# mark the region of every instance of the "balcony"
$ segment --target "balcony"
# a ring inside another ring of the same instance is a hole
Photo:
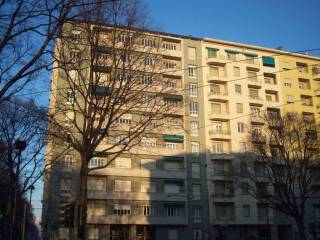
[[[220,54],[215,55],[217,56],[208,56],[206,60],[207,62],[207,64],[225,65],[228,61],[227,56]]]
[[[319,88],[315,90],[315,95],[318,97],[320,97],[320,88]]]
[[[251,139],[252,143],[259,144],[267,143],[266,142],[266,136],[260,133],[253,133],[251,137]]]
[[[214,120],[219,120],[226,121],[230,119],[231,117],[229,113],[230,112],[221,112],[215,113],[209,112],[208,115],[209,115],[209,119]]]
[[[210,155],[211,160],[215,161],[216,160],[230,160],[234,159],[234,157],[230,152],[224,151],[226,152],[212,153],[211,152],[211,157]]]
[[[251,117],[251,122],[257,124],[264,124],[265,123],[264,119],[260,116],[251,115],[250,119]]]
[[[247,66],[247,69],[250,69],[258,71],[260,70],[260,64],[259,59],[251,58],[253,59],[248,59],[244,60],[244,62]]]
[[[208,82],[217,83],[217,82],[226,83],[228,81],[227,76],[225,73],[220,73],[218,74],[208,74],[207,76],[207,80]]]
[[[260,105],[263,105],[263,98],[259,96],[253,95],[249,95],[249,101]]]
[[[228,94],[227,92],[223,92],[213,91],[214,92],[209,92],[208,95],[208,99],[214,101],[221,101],[225,102],[228,101]]]
[[[210,139],[223,140],[230,140],[231,138],[230,132],[225,130],[211,130],[210,129],[209,134]]]
[[[252,75],[252,77],[248,77],[248,86],[250,87],[257,88],[261,88],[262,84],[262,83],[261,79],[258,78],[258,76],[253,77]]]

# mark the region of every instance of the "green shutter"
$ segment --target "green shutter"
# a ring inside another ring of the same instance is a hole
[[[110,94],[110,89],[106,87],[101,86],[97,86],[91,85],[89,87],[89,91],[92,95],[93,94],[101,96],[105,96]]]
[[[240,52],[233,50],[225,50],[226,53],[237,54],[241,53]]]
[[[167,94],[162,94],[162,97],[165,99],[178,101],[182,101],[183,99],[182,95]]]
[[[184,158],[182,157],[171,157],[167,156],[169,157],[163,157],[163,160],[166,161],[184,161]]]
[[[251,57],[257,57],[258,55],[254,53],[242,53],[246,56]]]
[[[273,57],[267,56],[263,56],[262,58],[263,62],[263,65],[266,66],[274,67],[275,65],[275,59]]]
[[[217,57],[217,52],[220,50],[216,48],[211,48],[207,47],[208,55],[209,59],[211,57]]]
[[[163,135],[164,141],[169,142],[183,142],[184,140],[184,136],[180,135],[171,135],[165,134]]]

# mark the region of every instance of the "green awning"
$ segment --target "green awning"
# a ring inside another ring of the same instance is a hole
[[[111,67],[105,66],[103,66],[93,65],[91,69],[93,70],[91,71],[97,72],[110,73],[111,71]]]
[[[89,88],[90,93],[93,94],[101,96],[105,96],[110,94],[110,89],[107,87],[100,86],[90,85]]]
[[[257,57],[258,55],[254,53],[242,53],[246,56],[251,57]]]
[[[233,50],[225,50],[226,53],[237,54],[241,53],[240,52]]]
[[[163,135],[164,141],[169,142],[183,142],[184,140],[184,136],[180,135],[171,135],[165,134]]]
[[[92,45],[92,50],[93,50],[100,53],[110,54],[111,53],[111,49],[106,47],[94,45],[93,47]]]
[[[207,47],[205,48],[209,51],[219,51],[219,49],[215,48]]]
[[[274,67],[275,65],[275,59],[273,57],[267,56],[263,56],[262,58],[263,62],[263,65],[266,66]]]
[[[167,94],[162,94],[162,97],[165,99],[178,101],[182,101],[183,99],[182,95]]]
[[[163,157],[163,160],[166,161],[184,161],[184,158],[182,157],[171,157],[167,156],[169,157]]]

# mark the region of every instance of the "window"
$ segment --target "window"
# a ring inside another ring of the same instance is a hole
[[[290,95],[287,95],[287,103],[294,103],[294,96]]]
[[[221,104],[217,103],[212,103],[211,106],[211,113],[212,113],[215,114],[213,113],[220,114],[221,112]]]
[[[290,63],[285,61],[283,63],[283,68],[282,66],[283,70],[289,70],[290,68]]]
[[[213,171],[214,175],[218,175],[219,176],[228,174],[230,170],[230,166],[223,162],[214,162],[213,169]]]
[[[72,42],[75,43],[79,43],[80,41],[80,32],[78,31],[72,31],[72,32],[70,37]]]
[[[132,122],[132,115],[130,114],[124,114],[118,118],[117,121],[119,124],[126,124],[130,125]]]
[[[216,213],[216,217],[219,219],[233,219],[234,217],[234,204],[228,203],[216,203],[215,206]]]
[[[133,41],[132,36],[123,34],[120,35],[120,40],[122,43],[127,45],[128,44],[132,43]]]
[[[176,217],[185,215],[183,213],[183,208],[179,206],[169,206],[166,208],[167,216],[170,217]]]
[[[180,191],[180,185],[176,183],[165,183],[164,190],[165,193],[179,193]]]
[[[257,204],[258,212],[258,219],[266,219],[268,216],[268,209],[266,205],[262,204]]]
[[[199,206],[194,206],[193,209],[193,222],[196,223],[201,223],[202,221],[201,207]]]
[[[198,163],[192,163],[192,178],[200,178],[200,164]]]
[[[241,194],[244,195],[248,195],[249,193],[249,184],[247,182],[243,182],[242,184],[241,182]],[[247,170],[246,171],[247,173]]]
[[[89,202],[88,205],[88,215],[91,215],[93,217],[98,217],[105,216],[106,212],[105,205],[103,203],[99,202]]]
[[[101,158],[95,157],[91,159],[90,159],[88,167],[90,168],[99,167],[103,166],[105,164],[104,159],[105,158]]]
[[[192,65],[189,65],[188,68],[188,76],[191,77],[196,77],[196,66]]]
[[[68,125],[66,126],[74,124],[75,122],[74,112],[67,112],[65,118],[66,116],[66,120],[65,125]]]
[[[115,161],[115,167],[118,168],[131,168],[131,159],[129,158],[116,158]]]
[[[117,191],[130,192],[131,190],[131,181],[119,180],[115,180],[115,191]]]
[[[233,183],[229,181],[215,181],[214,185],[215,191],[215,195],[221,197],[230,197],[234,195],[234,190]]]
[[[221,90],[220,92],[220,85],[216,84],[211,84],[210,87],[210,92],[214,94],[220,94]]]
[[[144,62],[145,65],[154,65],[155,64],[155,60],[150,57],[145,57]]]
[[[188,47],[188,56],[189,60],[195,60],[196,58],[196,48],[192,47]]]
[[[128,73],[122,73],[124,74],[119,74],[118,76],[118,80],[122,82],[123,83],[127,82],[132,79],[132,75]]]
[[[190,96],[193,97],[197,97],[198,95],[198,84],[194,83],[190,83],[189,86]]]
[[[199,134],[199,123],[197,122],[191,122],[190,125],[190,135],[193,136],[198,136]]]
[[[258,72],[248,71],[247,72],[248,76],[248,80],[252,82],[258,82],[257,73]]]
[[[168,229],[168,240],[178,240],[178,230],[174,229],[170,229],[169,231]]]
[[[141,192],[145,192],[154,193],[156,192],[156,183],[154,182],[141,182]]]
[[[274,74],[264,74],[264,81],[266,84],[270,84],[275,85],[277,84],[276,77]]]
[[[106,182],[104,178],[102,179],[94,177],[89,177],[88,180],[88,185],[87,183],[88,189],[93,190],[97,190],[102,191],[106,189]]]
[[[195,200],[200,200],[201,198],[201,185],[199,184],[192,184],[192,199]]]
[[[243,205],[243,217],[250,217],[250,205]]]
[[[191,151],[192,155],[194,155],[198,156],[200,151],[200,144],[196,142],[191,142]]]
[[[156,169],[156,161],[158,160],[154,159],[141,159],[141,168],[152,170],[152,169]]]
[[[292,79],[288,78],[285,78],[284,81],[284,86],[288,87],[292,87]]]
[[[157,214],[157,210],[156,206],[148,205],[143,205],[142,208],[142,212],[144,216],[156,216]]]
[[[314,211],[314,215],[318,220],[320,217],[320,205],[313,205]]]
[[[244,123],[242,122],[238,122],[237,125],[238,132],[243,133],[244,131]]]
[[[176,143],[172,143],[168,142],[170,143],[165,143],[165,148],[171,150],[179,149],[178,148],[178,144]]]
[[[221,142],[213,142],[213,153],[223,153],[223,143]]]
[[[236,107],[237,113],[243,113],[243,104],[241,103],[236,103]]]
[[[249,89],[249,97],[253,99],[259,99],[259,91],[256,89]]]
[[[174,62],[166,61],[164,64],[166,68],[171,69],[175,69],[177,66],[178,65]]]
[[[246,143],[244,142],[239,142],[239,152],[245,152],[246,150]]]
[[[251,112],[251,116],[254,117],[259,117],[260,115],[260,108],[258,107],[250,107]]]
[[[131,207],[130,205],[122,204],[124,205],[120,204],[115,204],[114,207],[113,214],[118,215],[131,215]]]
[[[142,44],[143,46],[154,47],[155,45],[155,40],[150,38],[143,38],[142,40]]]
[[[213,48],[207,48],[207,52],[208,58],[217,58],[219,49]]]
[[[60,184],[60,192],[70,192],[72,188],[72,179],[62,178]]]
[[[310,81],[307,79],[299,79],[299,88],[302,89],[310,89]]]
[[[116,142],[121,145],[127,145],[129,142],[129,137],[126,135],[118,135],[120,136],[116,136]]]
[[[240,67],[238,67],[234,66],[233,69],[233,73],[234,77],[240,77]]]
[[[175,81],[168,80],[164,82],[164,87],[167,88],[176,88],[177,86]]]
[[[149,75],[143,75],[142,78],[142,84],[147,85],[153,85],[155,81],[154,82],[154,77]]]
[[[237,84],[235,84],[235,91],[236,95],[241,95],[242,93],[241,89],[241,85]]]
[[[183,169],[184,167],[184,165],[182,161],[174,161],[170,160],[168,161],[164,161],[164,168],[167,170],[175,171],[179,171]]]
[[[212,131],[216,133],[221,133],[222,131],[222,123],[220,122],[213,122],[212,125]]]
[[[65,155],[63,159],[63,166],[67,168],[71,168],[73,164],[73,156],[71,155]]]
[[[308,65],[305,63],[301,63],[297,62],[296,65],[299,72],[304,73],[308,73]]]
[[[198,116],[198,102],[195,102],[191,101],[190,104],[190,115],[193,116]]]
[[[70,58],[71,62],[76,62],[80,60],[80,52],[73,50],[71,50],[70,53]]]
[[[90,228],[92,227],[88,228],[88,239],[91,240],[98,240],[99,238],[99,228]],[[68,239],[70,238],[65,238]],[[65,239],[64,237],[63,239]]]
[[[142,137],[141,142],[141,146],[151,148],[156,148],[157,146],[156,142],[156,138],[152,138]]]
[[[200,229],[193,229],[193,240],[202,240],[203,239],[202,236],[202,230]]]
[[[66,99],[67,97],[67,104],[73,104],[74,103],[75,95],[74,97],[74,92],[72,90],[68,90],[67,95]]]
[[[170,50],[175,50],[173,51],[177,50],[177,46],[175,44],[169,43],[163,43],[162,47],[165,49]]]
[[[313,106],[313,104],[312,97],[310,96],[302,96],[301,94],[301,101],[303,106]]]

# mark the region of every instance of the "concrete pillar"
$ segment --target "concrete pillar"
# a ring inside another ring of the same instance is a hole
[[[110,240],[111,233],[110,230],[110,225],[106,225],[103,227],[103,231],[102,238],[100,239],[106,240]]]
[[[130,226],[129,227],[129,239],[131,240],[135,240],[136,238],[136,225],[132,225]]]

